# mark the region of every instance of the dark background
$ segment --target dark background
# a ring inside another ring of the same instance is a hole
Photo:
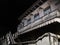
[[[36,1],[38,0],[20,0],[12,1],[4,0],[0,0],[0,37],[4,35],[6,35],[6,32],[7,34],[10,30],[12,33],[15,33],[17,29],[17,25],[19,24],[18,17],[22,15],[21,14],[25,12],[26,10],[27,9]]]

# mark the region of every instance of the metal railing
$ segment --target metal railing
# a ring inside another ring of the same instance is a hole
[[[59,41],[58,40],[59,36],[55,34],[49,32],[47,33],[46,33],[39,37],[35,40],[28,41],[22,42],[19,43],[24,44],[35,44],[40,40],[41,42],[44,37],[48,37],[49,43],[51,45],[52,45],[51,40],[52,42],[52,37],[57,39],[57,42]],[[39,43],[39,45],[40,45],[40,44]],[[58,43],[57,43],[57,44],[58,44]]]

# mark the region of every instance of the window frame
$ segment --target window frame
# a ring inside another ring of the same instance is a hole
[[[27,20],[27,25],[31,24],[31,18],[30,18],[28,19]]]
[[[45,8],[44,11],[44,15],[46,15],[50,13],[51,11],[51,7],[49,6]],[[49,12],[48,13],[48,11],[49,11]],[[46,14],[46,12],[47,12],[47,13]]]
[[[34,21],[38,20],[40,18],[39,13],[38,13],[34,15]]]

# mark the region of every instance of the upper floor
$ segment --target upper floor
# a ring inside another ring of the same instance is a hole
[[[60,0],[48,0],[38,7],[34,11],[30,13],[21,20],[20,24],[18,25],[17,30],[18,30],[18,32],[22,33],[25,32],[30,29],[33,30],[34,28],[33,27],[37,28],[37,27],[41,27],[36,25],[41,25],[41,24],[57,17],[60,17]],[[49,23],[50,23],[50,22]],[[37,27],[36,26],[37,26]]]

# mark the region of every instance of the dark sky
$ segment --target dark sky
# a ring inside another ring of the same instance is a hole
[[[20,17],[22,13],[26,11],[26,9],[27,9],[37,0],[20,0],[12,1],[4,0],[0,0],[0,36],[4,35],[8,32],[11,31],[12,33],[16,32],[18,23],[19,23],[18,19],[19,15]]]

